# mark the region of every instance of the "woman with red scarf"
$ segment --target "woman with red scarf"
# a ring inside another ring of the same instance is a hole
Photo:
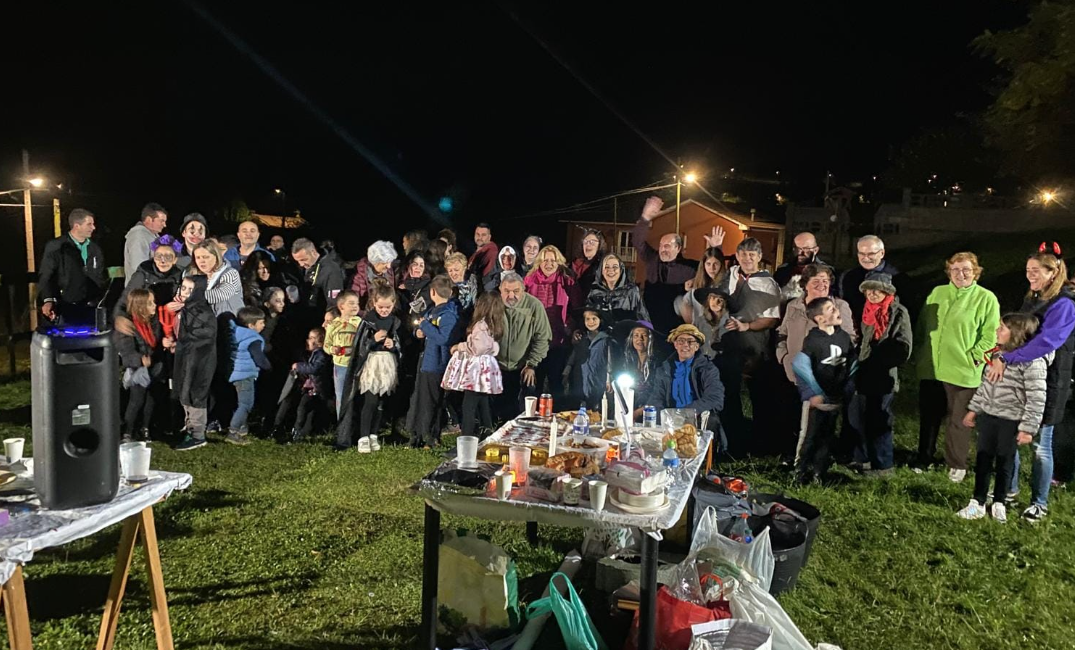
[[[898,367],[909,360],[912,347],[912,327],[908,311],[899,301],[890,275],[882,273],[869,273],[859,287],[866,298],[861,321],[861,346],[855,380],[856,391],[849,408],[850,423],[859,434],[860,442],[854,453],[854,461],[868,476],[881,477],[891,473],[893,464],[893,404],[899,388]]]
[[[580,306],[577,286],[566,266],[566,259],[556,246],[548,245],[540,250],[536,264],[527,275],[524,281],[526,291],[538,299],[543,305],[550,324],[552,335],[548,353],[544,361],[538,367],[536,380],[539,393],[546,376],[549,380],[549,389],[555,400],[563,396],[562,376],[572,345],[573,324],[570,317]]]
[[[163,393],[167,380],[164,361],[164,343],[169,336],[163,328],[153,294],[149,289],[134,289],[127,294],[126,307],[126,319],[130,320],[121,327],[119,322],[113,334],[115,345],[124,369],[123,384],[129,391],[129,399],[123,418],[122,439],[126,443],[133,439],[148,440],[157,394]],[[174,338],[174,330],[170,336]]]

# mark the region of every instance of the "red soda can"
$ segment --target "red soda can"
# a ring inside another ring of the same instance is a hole
[[[539,400],[539,416],[544,417],[551,417],[553,413],[553,402],[551,394],[541,394]]]

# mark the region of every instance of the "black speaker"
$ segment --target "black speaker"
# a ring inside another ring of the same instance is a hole
[[[119,481],[119,365],[110,332],[101,332],[91,327],[57,328],[34,334],[31,347],[32,418],[34,476],[35,488],[43,507],[54,509],[76,508],[110,501],[117,493]]]

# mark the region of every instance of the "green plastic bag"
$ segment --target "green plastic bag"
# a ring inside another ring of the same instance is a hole
[[[555,617],[568,650],[607,650],[607,646],[593,624],[570,579],[560,571],[550,577],[549,596],[535,601],[529,605],[527,612],[528,619],[552,612]],[[567,586],[567,598],[561,596],[554,584],[557,577],[562,577]]]

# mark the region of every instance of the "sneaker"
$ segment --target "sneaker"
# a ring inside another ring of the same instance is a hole
[[[218,420],[213,420],[208,423],[206,427],[206,433],[217,433],[222,432],[223,428]]]
[[[991,507],[991,515],[994,520],[999,523],[1007,523],[1006,506],[1002,503],[994,502]]]
[[[250,444],[250,442],[247,438],[246,434],[242,434],[237,432],[229,432],[225,438],[225,441],[231,444],[239,446],[245,446]]]
[[[861,462],[853,461],[847,464],[847,468],[853,471],[861,473],[871,471],[871,464],[868,462]]]
[[[1009,507],[1013,506],[1016,502],[1019,492],[1017,491],[1013,491],[1007,493],[1005,500],[1005,505]]]
[[[364,436],[359,439],[357,446],[359,453],[371,453],[371,444],[369,436]]]
[[[176,451],[186,451],[196,449],[204,446],[208,443],[205,438],[196,438],[188,434],[187,433],[182,441],[175,448]]]
[[[305,436],[297,429],[292,429],[288,437],[289,441],[292,443],[298,443],[304,440]]]
[[[369,441],[370,451],[376,452],[381,450],[381,445],[377,435],[371,435]]]
[[[442,428],[441,435],[454,435],[461,434],[461,425],[452,423]]]
[[[956,513],[958,517],[969,520],[974,520],[983,518],[986,516],[986,512],[985,508],[981,506],[977,500],[971,499],[968,505]]]
[[[1044,518],[1048,512],[1047,508],[1036,504],[1033,504],[1023,512],[1022,517],[1029,522],[1037,522]]]
[[[967,470],[963,469],[957,469],[951,468],[948,473],[948,477],[951,482],[956,483],[961,483],[966,476]]]

